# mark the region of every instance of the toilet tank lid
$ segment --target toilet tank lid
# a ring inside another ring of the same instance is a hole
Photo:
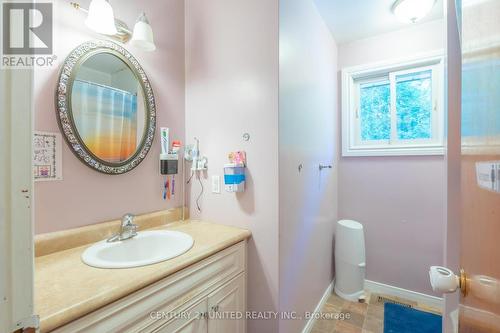
[[[356,221],[352,220],[339,220],[338,223],[344,227],[350,228],[353,229],[363,229],[363,228],[362,224]]]

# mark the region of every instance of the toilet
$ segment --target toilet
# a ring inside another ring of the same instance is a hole
[[[364,285],[366,269],[364,230],[362,224],[356,221],[350,220],[339,220],[336,225],[335,242],[335,285],[334,290],[337,295],[346,300],[353,301],[358,301],[364,298]]]

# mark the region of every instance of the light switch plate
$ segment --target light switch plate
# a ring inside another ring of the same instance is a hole
[[[219,194],[221,193],[220,182],[220,176],[218,175],[213,175],[212,178],[212,193],[216,193]]]

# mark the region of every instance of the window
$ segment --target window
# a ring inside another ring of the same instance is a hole
[[[343,156],[411,155],[430,155],[443,153],[443,118],[442,58],[437,57],[383,66],[372,66],[347,69],[343,71],[342,116]]]

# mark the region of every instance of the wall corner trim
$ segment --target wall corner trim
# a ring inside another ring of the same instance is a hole
[[[412,301],[443,311],[444,307],[444,302],[443,298],[429,295],[405,289],[369,280],[365,280],[365,290],[372,292],[403,298]]]
[[[316,313],[320,312],[324,305],[327,301],[329,297],[333,292],[333,291],[335,280],[332,280],[332,281],[326,289],[322,297],[314,310],[315,314]],[[307,333],[311,332],[316,320],[314,316],[308,320],[303,330],[302,329],[302,333]]]

